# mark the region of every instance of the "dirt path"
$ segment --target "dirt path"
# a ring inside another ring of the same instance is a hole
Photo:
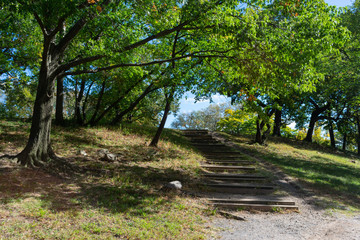
[[[279,179],[278,184],[294,199],[300,210],[299,213],[294,212],[290,213],[257,213],[241,212],[239,215],[247,220],[241,221],[223,218],[217,218],[212,221],[211,225],[219,230],[216,236],[210,239],[235,240],[284,240],[335,240],[339,239],[346,240],[360,240],[360,213],[354,216],[349,216],[329,210],[324,210],[316,204],[316,196],[300,187],[290,178],[273,166],[266,166],[271,169]],[[220,135],[212,134],[215,138],[233,147],[237,146],[225,140]],[[264,164],[267,164],[260,159],[256,159]]]
[[[336,213],[330,215],[327,211],[316,209],[311,205],[307,204],[304,200],[298,199],[298,204],[300,208],[300,213],[261,213],[253,214],[244,212],[240,215],[246,219],[246,221],[231,220],[223,218],[218,218],[213,221],[213,227],[220,229],[217,236],[212,239],[223,239],[234,240],[238,239],[245,240],[257,240],[284,239],[288,240],[313,239],[326,240],[333,239],[356,240],[360,239],[360,215],[351,217]]]

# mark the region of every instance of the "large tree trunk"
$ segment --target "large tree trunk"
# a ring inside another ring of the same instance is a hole
[[[275,111],[275,115],[273,131],[273,136],[279,136],[280,138],[281,134],[281,123],[282,111],[277,109]]]
[[[166,103],[163,116],[160,124],[154,137],[151,142],[149,146],[157,147],[157,145],[158,143],[163,130],[167,119],[168,114],[170,110],[172,100],[173,96],[173,94],[170,94],[172,95],[166,97]]]
[[[41,166],[51,158],[56,157],[51,147],[50,137],[51,125],[51,120],[53,109],[55,86],[55,76],[50,77],[52,72],[56,69],[58,60],[57,56],[48,54],[46,61],[43,60],[39,75],[39,80],[33,114],[30,135],[26,146],[22,152],[17,155],[18,160],[22,165],[34,167],[35,166]],[[44,49],[45,53],[49,49]]]
[[[57,87],[56,104],[55,123],[56,125],[63,126],[64,124],[63,107],[64,109],[64,92],[63,81],[63,77],[59,77],[58,79],[57,77]]]
[[[263,133],[262,131],[265,125],[265,122],[260,120],[261,119],[257,119],[256,124],[257,130],[256,135],[255,142],[260,144],[264,144],[266,138],[266,134],[265,132]]]
[[[330,104],[326,104],[325,106],[321,107],[316,107],[316,109],[312,112],[309,124],[309,126],[306,137],[303,141],[312,142],[312,137],[314,130],[316,122],[320,119],[319,116],[322,113],[327,110],[330,106]],[[326,120],[326,117],[325,118]]]

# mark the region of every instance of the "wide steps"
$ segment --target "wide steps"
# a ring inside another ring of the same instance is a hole
[[[257,169],[254,166],[257,162],[250,157],[229,146],[226,145],[212,137],[207,130],[189,130],[184,132],[184,135],[187,136],[192,145],[198,149],[206,159],[204,164],[200,165],[205,170],[202,174],[204,182],[203,184],[209,191],[213,191],[220,194],[223,193],[242,194],[240,198],[230,199],[208,199],[208,204],[218,208],[225,208],[239,210],[279,211],[282,210],[299,210],[294,201],[270,194],[277,189],[272,185],[267,185],[270,180],[267,177],[251,173]],[[249,196],[244,196],[244,194],[249,194]],[[274,196],[271,198],[268,196]]]

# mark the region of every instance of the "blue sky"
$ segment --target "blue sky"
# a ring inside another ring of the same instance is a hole
[[[189,112],[203,109],[209,106],[210,102],[209,100],[197,102],[195,103],[194,95],[190,93],[188,93],[181,99],[180,104],[180,113],[187,113]],[[351,0],[326,0],[324,1],[330,5],[334,5],[338,7],[343,7],[351,5],[355,1]],[[224,102],[229,101],[229,98],[224,97],[226,96],[215,95],[212,99],[214,103],[220,103]],[[166,123],[165,127],[170,128],[171,124],[174,120],[176,118],[172,115],[169,115]]]
[[[326,0],[324,1],[330,5],[334,5],[338,7],[343,7],[347,6],[352,5],[352,3],[355,1],[351,0]]]

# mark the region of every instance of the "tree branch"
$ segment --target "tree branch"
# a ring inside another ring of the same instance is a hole
[[[157,60],[145,63],[127,63],[119,64],[101,68],[99,68],[91,70],[82,70],[74,72],[66,72],[61,75],[78,75],[88,73],[96,73],[102,71],[110,70],[122,67],[140,67],[152,65],[165,63],[174,61],[179,60],[190,57],[195,58],[222,58],[235,59],[234,57],[221,55],[197,55],[197,53],[192,53],[194,54],[190,54],[182,56],[169,59],[161,60]],[[252,60],[250,59],[242,59],[245,60]]]
[[[148,37],[133,44],[126,46],[121,50],[118,52],[122,53],[133,49],[143,45],[155,39],[163,37],[167,35],[176,31],[180,31],[183,27],[187,25],[190,21],[186,21],[173,28],[165,30],[153,35]]]
[[[48,36],[48,32],[45,26],[39,16],[36,12],[33,12],[33,14],[40,27],[40,28],[44,35],[45,36],[43,37]]]

